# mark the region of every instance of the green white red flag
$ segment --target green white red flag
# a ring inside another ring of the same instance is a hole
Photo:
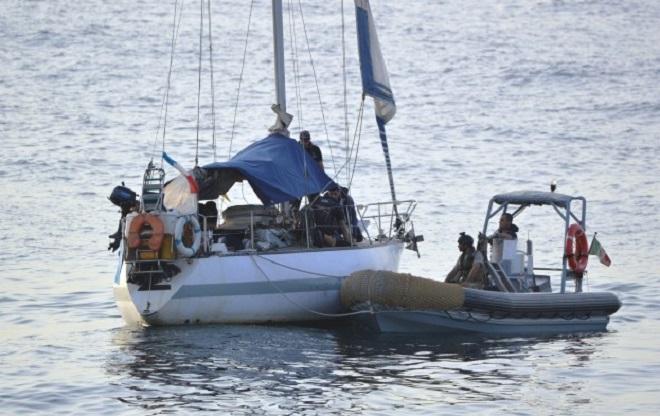
[[[599,257],[600,262],[604,265],[608,267],[611,265],[611,260],[605,250],[597,239],[595,234],[590,245],[589,255],[595,255]]]

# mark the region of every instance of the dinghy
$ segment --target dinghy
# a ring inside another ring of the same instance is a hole
[[[411,275],[379,270],[366,270],[354,273],[343,282],[341,292],[342,305],[371,327],[382,332],[410,332],[452,334],[475,333],[498,335],[535,335],[574,332],[602,331],[606,329],[610,316],[619,310],[622,304],[615,294],[607,292],[586,293],[582,291],[582,281],[585,275],[589,250],[586,240],[586,201],[583,197],[575,197],[549,192],[516,192],[494,196],[489,204],[482,236],[487,234],[489,220],[498,214],[509,211],[515,217],[531,206],[550,206],[564,221],[565,246],[561,268],[534,267],[532,241],[527,242],[525,252],[517,249],[517,239],[493,241],[490,257],[486,260],[488,287],[477,289]],[[547,271],[561,272],[559,291],[553,293],[551,278]],[[574,292],[566,290],[569,283],[573,284]],[[571,206],[575,203],[581,205],[577,211]]]

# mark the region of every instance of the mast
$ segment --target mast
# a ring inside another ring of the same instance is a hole
[[[285,81],[284,58],[283,20],[282,11],[282,0],[272,0],[273,35],[274,55],[274,69],[276,92],[276,102],[282,111],[286,112],[286,100]]]
[[[274,57],[274,72],[276,95],[276,104],[282,113],[286,114],[286,98],[285,79],[284,56],[283,18],[282,7],[282,0],[272,0],[273,37]],[[290,210],[289,202],[279,203],[280,211],[288,215]],[[284,130],[288,137],[287,122],[284,126]],[[278,120],[282,119],[278,112]],[[279,124],[276,121],[276,126]]]

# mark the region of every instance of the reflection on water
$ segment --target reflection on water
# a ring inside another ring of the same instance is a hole
[[[427,410],[461,403],[476,408],[491,401],[513,400],[522,393],[536,395],[539,401],[548,401],[554,393],[578,395],[580,388],[574,370],[585,365],[595,351],[592,341],[599,336],[534,339],[504,339],[420,337],[362,334],[350,330],[295,327],[231,326],[214,326],[151,328],[144,330],[118,329],[112,340],[118,351],[110,356],[105,370],[117,378],[121,394],[116,399],[135,407],[148,409],[230,411],[234,414],[252,414],[256,412],[290,414],[313,413],[342,414],[348,411],[372,412],[395,408],[405,400],[406,406],[423,406]],[[571,369],[562,377],[538,377],[541,372],[561,371]]]

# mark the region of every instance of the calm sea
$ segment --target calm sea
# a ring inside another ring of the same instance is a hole
[[[120,215],[105,197],[122,181],[137,190],[146,162],[163,147],[156,135],[170,60],[174,2],[144,1],[3,1],[0,24],[0,414],[20,414],[316,414],[425,415],[433,414],[656,415],[660,406],[660,261],[657,245],[660,226],[660,5],[658,1],[460,1],[374,2],[373,8],[399,111],[388,127],[398,198],[418,200],[414,227],[425,236],[421,259],[407,251],[401,270],[441,280],[457,258],[456,239],[460,231],[477,234],[491,194],[517,190],[545,190],[554,178],[561,192],[588,198],[588,233],[596,232],[614,263],[607,269],[592,258],[587,285],[591,291],[614,291],[624,302],[605,333],[530,339],[452,338],[368,335],[343,328],[310,328],[291,326],[208,326],[137,329],[125,327],[113,302],[111,286],[117,258],[105,250]],[[204,33],[199,163],[221,160],[263,135],[275,119],[268,108],[273,101],[269,3],[237,1],[214,2],[212,18],[216,132],[213,151],[207,35]],[[346,184],[342,51],[341,2],[285,3],[287,49],[289,111],[295,115],[292,131],[307,128],[324,153],[328,170]],[[173,67],[165,149],[184,166],[193,167],[196,151],[199,3],[184,3]],[[371,105],[367,102],[353,191],[357,203],[388,199],[387,183]],[[531,209],[518,218],[522,238],[534,240],[538,266],[555,266],[561,259],[561,221],[551,210]],[[348,132],[352,140],[360,103],[352,3],[345,2]],[[238,204],[252,196],[238,185],[229,196]]]

